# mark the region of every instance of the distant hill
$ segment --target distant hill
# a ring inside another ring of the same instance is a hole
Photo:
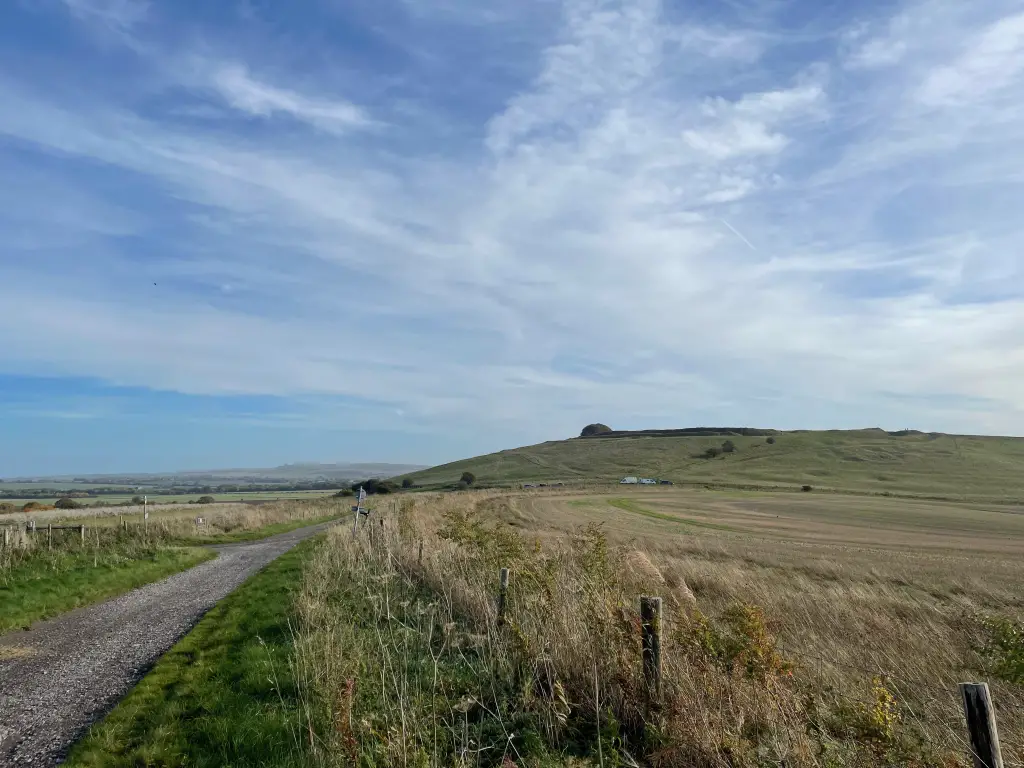
[[[617,431],[517,448],[447,464],[407,475],[420,487],[438,487],[456,483],[464,470],[474,473],[478,484],[508,484],[584,480],[613,482],[628,474],[682,482],[739,487],[798,487],[805,485],[827,490],[979,500],[1024,502],[1024,438],[961,436],[905,430],[891,433],[880,429],[787,432],[744,428],[698,428],[679,430]],[[709,448],[721,446],[726,439],[735,444],[735,451],[710,459],[701,457]]]
[[[169,473],[136,473],[89,475],[67,475],[25,478],[9,478],[8,483],[20,483],[31,481],[46,484],[73,483],[92,483],[142,485],[245,483],[290,483],[322,480],[335,481],[358,480],[370,477],[387,478],[423,469],[422,465],[379,463],[296,463],[270,468],[255,468],[192,470]]]

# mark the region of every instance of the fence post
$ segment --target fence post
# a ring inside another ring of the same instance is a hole
[[[642,657],[644,678],[648,693],[652,701],[656,702],[660,700],[661,694],[662,662],[661,654],[662,620],[662,597],[641,596],[640,605],[642,641]]]
[[[499,574],[498,616],[497,620],[498,626],[503,626],[505,622],[506,605],[509,580],[509,568],[501,568]]]
[[[1003,768],[1003,763],[998,736],[994,709],[987,683],[961,683],[959,686],[969,733],[974,768]]]
[[[423,549],[423,540],[421,539],[419,543],[418,552],[418,565],[422,565]]]
[[[85,534],[86,526],[83,524],[79,526],[80,530],[80,535],[81,543],[84,547],[85,543]]]
[[[5,549],[10,547],[10,528],[5,526],[4,531],[4,545]]]
[[[48,551],[52,549],[52,523],[47,525],[47,539]]]

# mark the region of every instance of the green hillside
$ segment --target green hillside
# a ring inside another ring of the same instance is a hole
[[[728,486],[809,486],[840,491],[995,501],[1024,501],[1024,438],[956,436],[933,433],[887,433],[881,430],[870,430],[776,432],[767,429],[757,436],[721,429],[718,434],[687,435],[678,430],[669,432],[618,433],[537,444],[460,461],[406,475],[420,487],[439,487],[456,483],[464,471],[473,472],[479,485],[515,484],[525,482],[616,481],[626,474],[671,480],[677,483],[704,483]],[[736,452],[709,459],[700,457],[709,447],[720,447],[727,438],[735,444]]]

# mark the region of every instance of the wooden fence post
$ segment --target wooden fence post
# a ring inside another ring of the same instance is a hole
[[[661,694],[662,663],[661,652],[662,624],[662,597],[641,596],[640,601],[643,673],[648,693],[652,701],[656,702],[660,700]]]
[[[421,539],[419,543],[418,552],[418,565],[422,565],[423,549],[423,540]]]
[[[10,528],[5,526],[4,531],[4,545],[5,549],[10,547]]]
[[[52,549],[52,523],[47,525],[47,539],[48,551]]]
[[[497,608],[498,608],[498,615],[497,622],[499,627],[504,625],[506,609],[507,595],[509,580],[509,568],[501,568],[499,574],[499,592]]]
[[[79,526],[80,530],[80,535],[81,543],[84,547],[85,543],[85,534],[86,526],[83,524]]]
[[[994,709],[987,683],[963,683],[959,685],[968,727],[974,768],[1003,768],[1003,763],[998,736]]]

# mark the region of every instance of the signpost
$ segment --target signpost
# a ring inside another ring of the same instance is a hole
[[[360,486],[357,498],[357,504],[351,508],[354,513],[353,536],[356,536],[358,529],[360,517],[363,516],[368,515],[368,511],[363,506],[366,499],[366,493],[364,488]]]

